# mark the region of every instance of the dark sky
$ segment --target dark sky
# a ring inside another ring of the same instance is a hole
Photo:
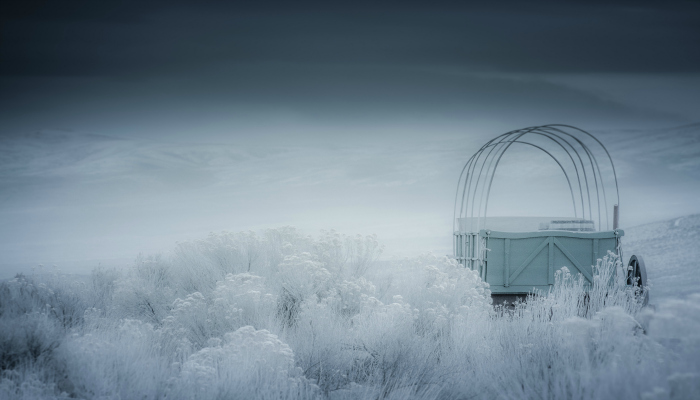
[[[4,1],[2,8],[2,62],[0,72],[5,76],[147,76],[198,71],[217,66],[261,65],[282,68],[286,65],[316,66],[321,65],[454,68],[482,72],[556,73],[698,73],[700,66],[700,1],[679,1],[487,2],[479,3],[404,2],[384,3],[355,1],[342,5],[331,2],[305,3],[292,2],[142,1]]]
[[[234,131],[239,139],[264,126],[277,130],[277,123],[311,131],[310,125],[337,126],[362,120],[375,125],[385,119],[411,126],[418,119],[450,120],[512,118],[512,124],[594,120],[613,125],[676,124],[699,120],[697,90],[700,59],[700,1],[630,2],[424,2],[321,2],[117,1],[4,1],[1,6],[0,73],[0,131],[5,134],[51,128],[120,135],[192,138],[191,131],[220,141]]]

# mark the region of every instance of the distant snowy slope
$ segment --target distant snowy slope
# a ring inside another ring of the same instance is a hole
[[[623,228],[672,218],[679,215],[688,215],[700,212],[700,144],[700,123],[661,129],[616,130],[593,132],[604,143],[613,158],[617,172],[621,202],[621,224]]]
[[[661,129],[639,130],[626,130],[605,132],[601,135],[601,139],[619,161],[623,165],[636,168],[654,167],[682,173],[700,179],[700,123],[681,126]]]
[[[452,252],[452,215],[457,177],[467,159],[485,142],[501,132],[482,130],[446,135],[426,136],[387,143],[367,138],[333,144],[311,141],[289,145],[271,142],[225,143],[178,143],[56,131],[0,136],[0,276],[13,276],[17,265],[57,264],[65,270],[77,265],[95,265],[101,260],[130,259],[139,253],[166,251],[177,241],[204,237],[208,232],[252,230],[291,225],[313,235],[321,229],[335,229],[347,233],[376,234],[386,246],[385,257],[407,256],[429,251],[446,255]],[[608,147],[619,172],[622,228],[700,212],[700,124],[666,129],[593,132]],[[551,177],[560,178],[557,170],[550,171],[547,165],[514,157],[519,174],[499,197],[509,215],[536,215],[536,206],[549,211],[542,215],[565,215],[549,208],[560,205],[559,196],[567,196]],[[533,189],[541,181],[543,192]],[[634,231],[627,234],[631,246]],[[74,272],[88,272],[75,266]],[[523,194],[533,194],[536,202]]]
[[[643,225],[626,229],[623,241],[623,250],[626,263],[631,255],[642,255],[646,264],[649,279],[652,284],[652,303],[662,299],[683,297],[688,294],[700,292],[700,214],[688,216],[660,222]]]
[[[199,144],[182,144],[114,138],[106,136],[57,131],[43,131],[30,134],[1,138],[0,157],[0,177],[16,176],[27,177],[43,175],[57,177],[76,177],[85,178],[129,174],[138,174],[145,176],[157,170],[175,170],[223,169],[250,159],[253,153],[264,158],[265,154],[254,150],[245,152],[235,146],[226,146]]]
[[[364,143],[353,146],[304,145],[300,146],[181,143],[118,138],[59,131],[43,131],[31,134],[0,137],[0,241],[0,275],[13,276],[16,265],[56,264],[66,270],[85,261],[129,258],[140,252],[150,253],[168,250],[175,241],[202,237],[211,231],[260,229],[273,226],[294,225],[310,233],[332,228],[346,232],[377,233],[388,243],[396,243],[396,254],[409,246],[427,250],[442,242],[449,246],[449,229],[445,229],[447,240],[438,235],[443,230],[430,224],[449,224],[451,196],[439,195],[452,190],[452,172],[460,168],[459,150],[440,143],[395,147]],[[426,197],[445,200],[444,207],[424,206]],[[444,222],[435,218],[435,209],[446,210]],[[445,181],[445,191],[439,186]]]
[[[273,183],[300,184],[332,184],[342,178],[343,183],[360,184],[399,185],[434,175],[434,168],[445,152],[454,153],[450,146],[436,144],[427,148],[421,142],[422,155],[414,148],[388,148],[370,143],[362,143],[357,146],[335,146],[328,148],[322,145],[282,146],[274,143],[254,145],[195,143],[185,143],[115,138],[107,136],[48,130],[30,134],[0,137],[0,179],[44,177],[69,177],[82,178],[137,175],[145,179],[154,174],[160,180],[169,181],[169,172],[176,172],[177,182],[190,183],[181,173],[198,171],[214,178],[217,185],[248,183],[261,184]]]

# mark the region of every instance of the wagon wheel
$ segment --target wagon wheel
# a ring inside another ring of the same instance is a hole
[[[643,296],[643,305],[647,305],[649,297],[648,292],[644,291],[647,284],[647,274],[645,264],[643,258],[640,256],[632,255],[628,264],[627,281],[627,285],[632,286],[636,285],[639,289]]]

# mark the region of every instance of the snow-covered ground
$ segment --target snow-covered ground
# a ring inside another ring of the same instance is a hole
[[[626,230],[623,240],[623,253],[627,259],[632,255],[642,255],[646,264],[649,279],[652,285],[652,303],[675,298],[681,298],[690,294],[700,292],[700,271],[697,266],[700,258],[700,215],[695,214],[670,220],[638,226]]]

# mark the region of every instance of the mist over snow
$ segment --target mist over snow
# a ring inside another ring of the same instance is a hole
[[[427,251],[443,254],[451,254],[452,205],[458,172],[466,160],[482,143],[499,133],[484,128],[459,134],[451,132],[429,138],[406,138],[402,140],[370,139],[357,144],[302,141],[297,146],[263,142],[235,144],[188,143],[123,138],[58,131],[48,131],[0,137],[0,182],[1,190],[0,271],[5,279],[42,264],[49,269],[55,264],[64,272],[87,273],[97,265],[127,265],[136,254],[166,252],[178,241],[201,238],[210,232],[254,230],[290,225],[312,235],[323,229],[378,235],[387,248],[382,257],[414,255]],[[621,196],[621,224],[624,228],[700,212],[700,162],[700,125],[663,129],[594,131],[609,150],[617,167]],[[541,154],[515,151],[504,162],[494,188],[493,215],[569,215],[566,186],[555,165]]]

